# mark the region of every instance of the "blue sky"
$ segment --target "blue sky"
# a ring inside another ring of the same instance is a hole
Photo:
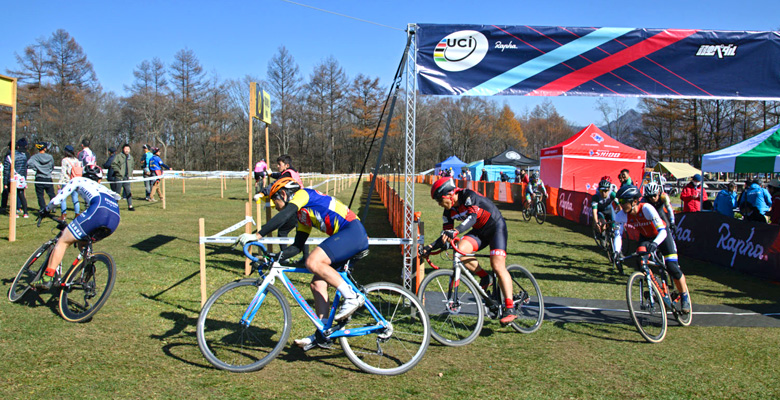
[[[50,1],[28,0],[11,2],[0,7],[5,17],[0,25],[0,74],[17,67],[13,53],[21,53],[25,47],[61,28],[69,32],[84,49],[105,89],[124,96],[124,85],[132,84],[132,69],[143,61],[157,57],[168,64],[176,52],[184,48],[193,49],[206,71],[223,79],[243,77],[246,73],[264,78],[268,61],[282,45],[286,46],[299,64],[302,73],[308,76],[314,65],[331,55],[337,59],[351,78],[360,73],[379,78],[385,86],[392,79],[405,43],[404,29],[408,23],[461,23],[510,25],[710,29],[717,30],[779,30],[780,26],[776,16],[780,8],[775,1],[689,1],[685,0],[640,2],[628,1],[475,1],[295,0],[297,2],[389,26],[398,30],[354,20],[289,3],[282,0],[228,1],[110,1]],[[549,98],[564,117],[576,124],[601,123],[601,116],[595,109],[595,99],[587,97]],[[544,98],[499,97],[498,101],[507,101],[518,114],[542,102]],[[629,105],[637,104],[635,99],[629,99]]]

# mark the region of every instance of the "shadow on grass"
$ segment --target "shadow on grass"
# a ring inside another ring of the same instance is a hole
[[[560,321],[551,323],[555,328],[579,335],[616,342],[625,343],[644,343],[645,341],[639,334],[633,325],[627,325],[622,321],[608,322],[610,325],[599,323],[569,323]],[[613,336],[616,328],[628,332],[632,332],[636,333],[636,338],[630,339],[619,339]]]

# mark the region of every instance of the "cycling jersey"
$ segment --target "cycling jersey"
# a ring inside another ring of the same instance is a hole
[[[656,210],[651,204],[645,203],[639,203],[640,209],[638,213],[628,215],[621,209],[615,217],[615,222],[618,228],[615,236],[613,240],[613,249],[619,252],[622,248],[622,234],[625,228],[625,224],[629,223],[635,227],[639,232],[640,236],[640,246],[651,241],[657,245],[661,252],[665,257],[665,266],[673,279],[680,279],[683,275],[678,263],[678,258],[676,245],[671,235],[667,234],[666,225]]]
[[[659,215],[669,228],[675,221],[674,211],[669,197],[666,193],[662,193],[659,197],[658,202],[654,202],[647,200],[647,203],[652,205],[655,208]]]
[[[541,179],[537,179],[536,183],[529,183],[526,187],[526,193],[527,197],[529,197],[535,192],[543,193],[546,197],[547,195],[546,189],[542,180]]]
[[[593,216],[594,220],[598,220],[598,218],[602,218],[607,221],[611,221],[614,220],[615,209],[612,204],[616,203],[616,193],[611,190],[606,198],[602,196],[600,192],[598,192],[591,197],[591,206],[593,210]]]
[[[469,229],[474,228],[462,239],[471,241],[476,252],[489,244],[491,248],[491,254],[505,255],[508,234],[505,222],[499,209],[488,199],[469,189],[456,189],[457,205],[450,209],[445,209],[443,213],[443,230],[455,229],[459,232],[464,232]],[[434,244],[435,249],[441,247],[441,238]],[[454,229],[454,220],[463,221]]]
[[[99,228],[106,228],[102,235],[93,239],[98,240],[111,234],[119,224],[120,218],[117,201],[121,196],[93,180],[81,177],[76,177],[68,182],[49,203],[47,209],[52,209],[55,205],[65,200],[71,193],[76,192],[84,198],[89,208],[70,223],[67,228],[77,240],[82,240],[97,232]]]

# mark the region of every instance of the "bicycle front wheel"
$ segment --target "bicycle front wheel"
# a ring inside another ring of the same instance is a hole
[[[198,345],[205,358],[217,368],[233,372],[251,372],[262,368],[273,360],[285,346],[290,334],[292,317],[289,305],[282,294],[276,287],[268,285],[262,304],[249,325],[241,322],[242,317],[252,301],[256,298],[261,281],[257,279],[244,279],[226,284],[215,292],[204,305],[197,321],[196,332]]]
[[[447,346],[462,346],[473,342],[481,332],[484,321],[484,308],[481,296],[472,282],[467,279],[461,279],[457,288],[457,295],[449,293],[455,271],[440,269],[426,276],[420,286],[418,295],[431,321],[431,333],[434,339]]]
[[[689,326],[692,321],[692,316],[693,312],[691,307],[691,311],[687,313],[683,313],[681,309],[679,299],[674,308],[673,313],[674,317],[679,324],[683,326]],[[690,301],[690,295],[689,298]]]
[[[651,284],[643,272],[637,271],[630,276],[628,281],[626,294],[629,311],[632,320],[640,334],[649,342],[654,343],[659,343],[664,339],[667,327],[667,317],[662,297],[655,285]]]
[[[426,351],[430,341],[430,322],[421,303],[411,292],[398,285],[380,282],[365,286],[366,306],[360,308],[354,313],[344,330],[375,325],[377,321],[367,308],[372,305],[385,319],[390,324],[386,330],[373,334],[351,337],[339,337],[340,343],[347,357],[359,368],[365,372],[382,375],[398,375],[406,372],[415,366],[422,358]]]
[[[21,299],[31,287],[30,285],[38,279],[45,269],[54,243],[50,241],[40,246],[27,260],[23,265],[16,276],[9,290],[8,295],[9,301],[15,302]]]
[[[546,218],[546,208],[545,203],[541,201],[537,203],[537,207],[535,215],[535,218],[538,224],[542,224],[545,222]]]
[[[113,288],[116,277],[116,267],[111,256],[106,253],[94,253],[87,262],[83,261],[69,270],[64,282],[64,286],[61,290],[59,301],[59,312],[64,319],[70,322],[84,322],[91,318],[106,302]]]
[[[606,239],[604,234],[600,232],[596,226],[592,226],[592,235],[595,241],[598,248],[601,249],[605,249],[606,247]]]
[[[544,303],[542,294],[537,282],[531,273],[526,269],[519,265],[511,265],[506,268],[512,278],[512,287],[514,307],[517,317],[510,325],[517,331],[523,333],[533,333],[541,327],[544,315]]]
[[[523,219],[526,221],[530,221],[531,217],[532,217],[531,212],[531,207],[533,207],[533,205],[532,204],[528,204],[523,210],[522,213]]]

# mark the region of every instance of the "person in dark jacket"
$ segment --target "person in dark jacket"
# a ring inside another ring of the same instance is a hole
[[[39,212],[45,208],[47,204],[45,200],[44,194],[48,194],[50,200],[55,197],[55,192],[52,180],[52,174],[54,167],[54,157],[48,153],[48,143],[44,142],[36,142],[35,149],[39,152],[29,158],[28,165],[29,169],[36,171],[35,180],[35,191],[39,208]]]
[[[483,168],[482,171],[481,178],[480,176],[480,181],[488,181],[488,174],[486,170],[486,169]]]
[[[129,211],[133,211],[135,210],[132,204],[132,200],[131,185],[129,181],[132,177],[134,165],[133,157],[130,153],[131,149],[129,144],[127,143],[123,145],[121,153],[116,155],[112,163],[113,173],[116,181],[122,181],[121,186],[123,191],[122,198],[125,198],[127,202]]]
[[[112,164],[114,159],[116,155],[116,151],[115,147],[109,147],[108,150],[109,154],[108,158],[102,167],[106,172],[109,183],[111,190],[118,193],[119,191],[119,184],[115,183],[117,178],[115,178]]]
[[[16,143],[16,148],[14,165],[15,175],[17,179],[17,213],[22,213],[24,218],[28,218],[28,212],[27,203],[25,195],[27,170],[27,163],[28,157],[26,151],[28,142],[25,138],[21,138]],[[9,176],[9,184],[12,171],[10,171],[10,157],[8,157],[8,165],[4,167],[4,171],[8,170]]]
[[[6,213],[8,206],[8,202],[10,183],[10,165],[11,159],[10,154],[11,142],[9,141],[7,148],[3,155],[2,184],[2,197],[0,205],[0,212]]]

